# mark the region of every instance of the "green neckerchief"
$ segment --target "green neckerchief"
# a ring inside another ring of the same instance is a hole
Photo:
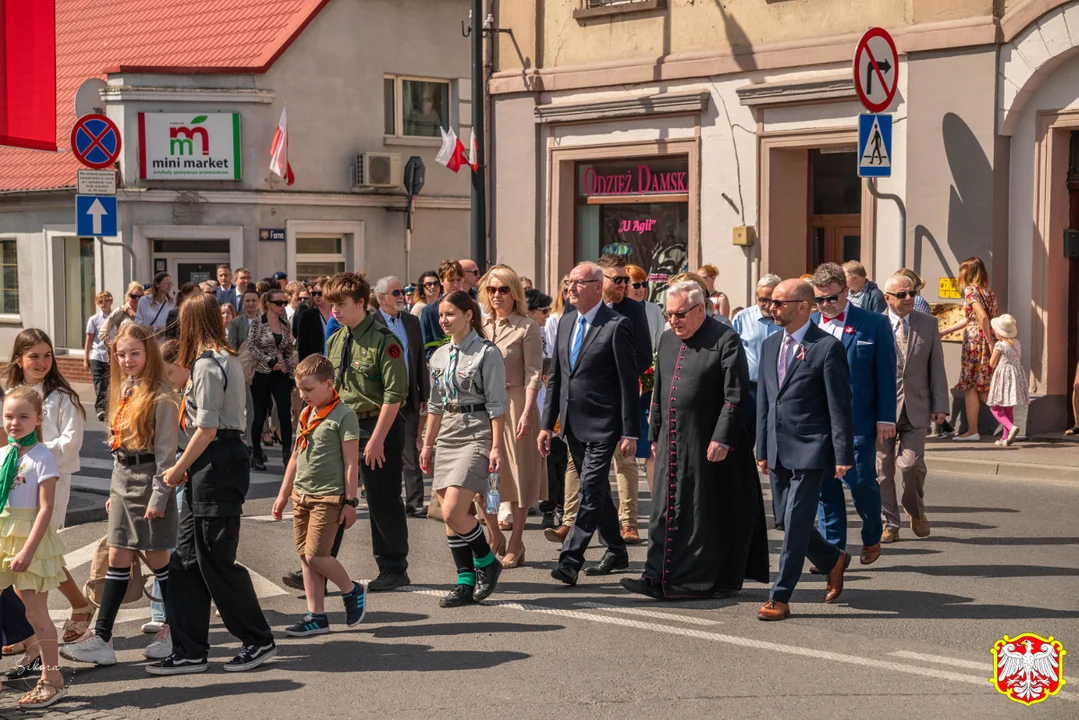
[[[0,513],[5,508],[9,494],[13,486],[19,462],[18,447],[30,447],[38,443],[36,430],[20,440],[7,436],[8,444],[12,449],[7,453],[0,467]]]

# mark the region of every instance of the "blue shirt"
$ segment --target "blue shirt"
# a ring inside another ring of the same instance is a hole
[[[406,367],[407,372],[410,368],[408,338],[400,312],[395,318],[390,316],[380,309],[383,321],[386,325],[394,334],[403,348]]]
[[[331,315],[325,326],[325,340],[328,340],[336,331],[342,327],[341,324],[337,321],[335,316]],[[323,353],[325,356],[325,342]]]
[[[751,306],[739,313],[734,319],[732,325],[742,341],[749,369],[749,379],[753,382],[757,382],[758,378],[760,350],[766,337],[781,331],[772,318],[764,317],[758,306]]]

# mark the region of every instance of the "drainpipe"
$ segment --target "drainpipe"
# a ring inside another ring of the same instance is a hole
[[[876,200],[890,200],[896,203],[899,214],[899,250],[898,252],[899,264],[898,268],[906,267],[906,224],[907,218],[905,205],[902,199],[898,195],[891,193],[882,193],[877,190],[876,179],[872,178],[867,181],[868,188],[871,194]]]

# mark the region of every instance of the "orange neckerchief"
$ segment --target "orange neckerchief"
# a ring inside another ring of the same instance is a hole
[[[333,391],[333,400],[317,413],[309,425],[308,422],[312,410],[311,406],[305,407],[300,416],[299,423],[299,431],[296,440],[296,448],[300,450],[306,449],[308,442],[308,438],[321,423],[340,402],[340,398],[336,390]]]
[[[111,427],[112,435],[110,445],[112,451],[116,451],[120,449],[123,443],[121,428],[123,424],[125,409],[132,392],[131,388],[124,391],[118,407],[115,413]]]
[[[186,414],[188,393],[190,386],[190,379],[181,394],[179,406],[179,429],[186,434],[187,428]]]

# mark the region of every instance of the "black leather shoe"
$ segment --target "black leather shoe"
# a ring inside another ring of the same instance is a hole
[[[477,583],[474,592],[474,598],[476,602],[482,601],[491,595],[494,591],[503,569],[501,562],[496,560],[484,568],[476,568]]]
[[[251,464],[251,470],[259,472],[265,472],[267,469],[264,459],[257,456],[252,459]]]
[[[425,518],[427,514],[427,506],[422,506],[417,507],[406,507],[406,515],[413,517],[421,517]]]
[[[551,576],[569,586],[575,586],[578,581],[578,571],[563,565],[559,563],[551,572]]]
[[[615,572],[629,569],[629,563],[628,556],[620,556],[608,551],[603,556],[597,564],[589,567],[584,570],[585,574],[590,576],[607,575]]]
[[[620,584],[625,590],[659,600],[665,599],[661,588],[652,584],[652,582],[643,578],[624,578],[620,580]]]
[[[406,573],[398,573],[380,572],[376,579],[369,582],[367,586],[367,590],[376,592],[385,591],[391,591],[409,585],[411,581]]]
[[[541,522],[541,529],[555,528],[554,512],[544,512]]]
[[[296,571],[284,575],[282,578],[282,584],[291,589],[300,591],[304,591],[305,589],[302,571]]]
[[[474,589],[471,585],[458,585],[449,593],[441,599],[439,603],[442,608],[453,608],[475,603]]]
[[[714,588],[712,594],[712,598],[719,599],[729,599],[739,594],[741,591],[740,589],[722,588]]]

